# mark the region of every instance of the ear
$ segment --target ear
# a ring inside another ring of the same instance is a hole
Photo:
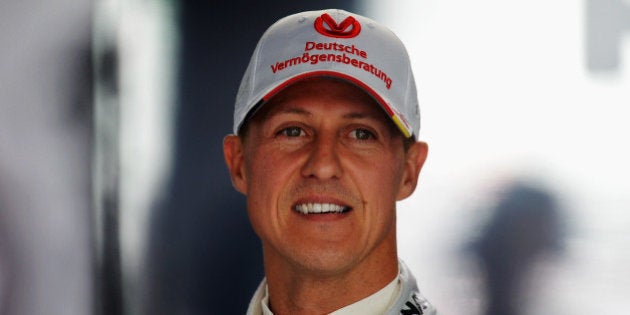
[[[247,183],[246,174],[243,161],[243,144],[241,138],[235,135],[229,135],[224,138],[223,145],[224,156],[230,175],[232,183],[236,190],[246,195],[247,193]]]
[[[410,146],[405,154],[405,167],[400,188],[397,197],[398,202],[410,196],[415,191],[417,184],[420,172],[426,160],[428,153],[428,145],[424,142],[415,142]]]

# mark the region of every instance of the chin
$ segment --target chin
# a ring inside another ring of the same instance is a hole
[[[332,249],[325,250],[314,251],[310,254],[306,252],[302,251],[298,257],[293,257],[294,264],[305,271],[309,273],[321,275],[335,275],[351,269],[353,265],[357,263],[356,255],[351,254]]]

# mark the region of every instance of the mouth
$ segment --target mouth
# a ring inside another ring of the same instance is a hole
[[[347,206],[331,203],[302,203],[294,206],[293,208],[296,212],[307,215],[314,214],[340,214],[348,212],[352,209]]]

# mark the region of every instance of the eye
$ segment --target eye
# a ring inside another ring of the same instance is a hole
[[[355,139],[360,140],[365,140],[374,139],[376,138],[374,134],[370,131],[366,129],[358,128],[351,131],[350,136]]]
[[[281,130],[276,134],[279,135],[289,137],[297,137],[304,136],[305,134],[304,130],[300,127],[292,126],[293,127],[288,127]]]

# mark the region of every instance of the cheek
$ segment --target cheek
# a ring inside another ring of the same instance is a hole
[[[288,163],[284,162],[271,152],[259,150],[248,154],[248,157],[245,162],[245,167],[248,177],[248,197],[254,205],[261,206],[260,203],[269,203],[271,200],[276,201],[283,187],[287,182],[291,172],[290,168],[292,163]]]
[[[362,161],[362,163],[354,165],[354,173],[356,177],[356,181],[360,187],[362,186],[370,190],[371,193],[378,192],[382,192],[376,195],[383,196],[388,196],[392,190],[395,191],[399,188],[403,172],[403,166],[399,159],[387,156],[389,158],[374,159],[374,157]]]
[[[273,184],[274,176],[272,176],[273,170],[269,167],[268,163],[265,163],[266,159],[262,159],[251,153],[245,163],[245,170],[247,174],[247,209],[250,219],[253,228],[261,238],[266,239],[266,235],[270,234],[270,229],[273,223],[270,219],[274,217],[273,211],[275,202],[274,182]]]

